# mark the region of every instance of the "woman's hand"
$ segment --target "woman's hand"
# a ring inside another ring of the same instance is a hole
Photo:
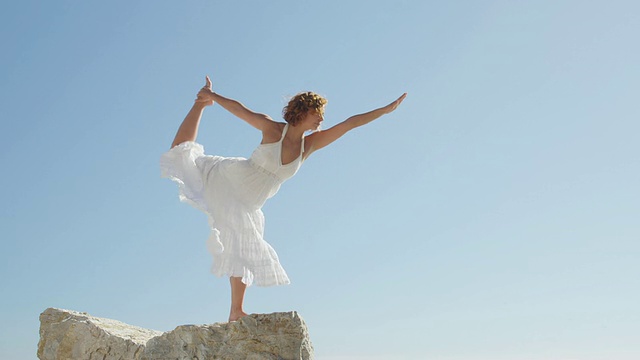
[[[206,83],[204,87],[198,92],[195,102],[201,104],[205,106],[209,106],[213,104],[214,104],[213,96],[214,94],[212,90],[212,84],[210,79],[207,75],[206,78]]]
[[[398,98],[398,99],[393,102],[382,108],[385,114],[391,113],[392,112],[400,105],[407,95],[407,93],[405,93]]]

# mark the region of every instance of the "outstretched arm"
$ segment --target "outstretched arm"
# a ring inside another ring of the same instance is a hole
[[[220,104],[223,108],[232,113],[232,114],[245,121],[257,129],[263,131],[267,130],[274,122],[268,115],[255,112],[249,109],[240,102],[233,99],[227,98],[212,91],[210,86],[203,94],[205,97]],[[211,84],[208,75],[207,78],[207,83]]]
[[[366,124],[378,118],[395,110],[402,102],[408,93],[405,93],[396,100],[386,106],[361,114],[355,115],[340,123],[326,130],[316,132],[308,136],[307,138],[310,142],[309,151],[307,152],[309,155],[314,151],[322,148],[330,144],[342,136],[349,131],[355,128]]]

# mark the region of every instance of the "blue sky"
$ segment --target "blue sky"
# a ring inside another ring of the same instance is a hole
[[[39,313],[48,307],[69,308],[165,332],[181,324],[223,322],[228,315],[228,281],[209,275],[210,258],[204,246],[208,231],[205,216],[178,201],[176,186],[159,177],[158,162],[208,73],[217,91],[277,119],[288,96],[307,89],[328,97],[325,127],[385,104],[407,91],[410,95],[397,111],[353,132],[309,158],[299,172],[265,207],[267,240],[274,246],[293,283],[289,287],[249,288],[245,305],[249,312],[299,311],[309,326],[318,359],[555,359],[559,360],[632,359],[640,358],[640,240],[639,140],[640,49],[638,45],[640,4],[632,1],[354,1],[319,1],[53,2],[20,1],[5,5],[1,15],[0,96],[1,132],[3,136],[0,221],[1,233],[0,359],[35,359]],[[261,135],[217,106],[206,110],[198,139],[212,155],[249,156]]]

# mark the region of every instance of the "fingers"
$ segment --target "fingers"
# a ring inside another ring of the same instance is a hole
[[[399,97],[394,103],[394,109],[401,104],[406,97],[407,95],[407,93],[405,93]]]
[[[212,88],[212,84],[210,79],[207,75],[205,78],[206,82],[205,86],[202,87],[199,91],[196,98],[195,102],[204,104],[207,106],[211,105],[215,102],[214,101],[211,97],[213,93]]]
[[[402,95],[390,104],[388,105],[393,105],[397,106],[398,105],[404,100],[407,95],[407,93],[405,93]]]
[[[386,111],[385,113],[389,113],[393,111],[400,105],[407,95],[407,93],[404,93],[397,99],[389,104],[385,107]]]

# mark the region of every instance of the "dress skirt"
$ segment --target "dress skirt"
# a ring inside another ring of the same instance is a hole
[[[161,176],[177,183],[180,201],[184,202],[207,214],[212,234],[207,241],[207,248],[213,258],[212,273],[219,277],[240,277],[246,285],[270,286],[289,284],[290,280],[282,266],[273,247],[264,240],[265,217],[261,209],[267,199],[273,196],[278,190],[282,182],[278,177],[253,163],[251,159],[205,155],[202,145],[189,141],[181,143],[162,155],[160,160]]]

